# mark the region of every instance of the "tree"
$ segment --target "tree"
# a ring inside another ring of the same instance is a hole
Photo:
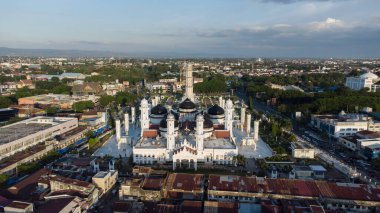
[[[46,112],[48,116],[53,116],[58,112],[58,108],[54,106],[50,107],[49,107],[45,109],[45,113]]]
[[[100,106],[105,107],[106,107],[111,103],[114,101],[115,101],[115,97],[113,96],[108,95],[105,95],[101,96],[99,100]]]
[[[10,98],[2,96],[0,96],[0,108],[5,108],[9,107],[12,103],[12,100],[11,102]]]
[[[73,109],[77,112],[82,112],[87,109],[93,108],[94,107],[94,103],[91,101],[80,101],[73,104]]]
[[[59,78],[54,76],[54,77],[51,78],[51,82],[52,82],[56,83],[60,81],[60,79]]]

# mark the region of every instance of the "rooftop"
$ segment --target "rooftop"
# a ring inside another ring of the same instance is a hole
[[[186,191],[203,191],[203,187],[204,175],[202,174],[189,174],[173,173],[168,176],[166,186],[167,190]]]
[[[32,118],[8,125],[0,128],[0,144],[3,144],[23,138],[32,134],[51,128],[51,127],[68,121],[68,120],[77,119],[75,118],[50,117],[44,117],[40,116],[38,117]]]
[[[298,196],[310,197],[317,198],[321,197],[325,198],[349,200],[374,201],[380,202],[380,190],[373,186],[361,184],[343,183],[335,183],[324,181],[303,180],[291,179],[274,179],[254,177],[226,176],[228,175],[210,175],[209,180],[209,190],[246,192],[270,194],[274,194]]]

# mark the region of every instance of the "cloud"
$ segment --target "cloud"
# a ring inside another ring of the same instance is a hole
[[[332,30],[346,27],[345,23],[341,20],[333,18],[328,18],[324,21],[320,22],[313,22],[309,24],[311,30],[319,31],[324,30]]]

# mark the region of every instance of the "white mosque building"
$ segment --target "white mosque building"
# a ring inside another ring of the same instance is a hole
[[[219,104],[216,104],[206,110],[200,110],[197,106],[197,99],[193,91],[192,64],[186,64],[186,88],[183,100],[175,110],[172,106],[165,106],[161,104],[158,97],[153,97],[150,104],[146,98],[142,100],[140,106],[140,114],[139,119],[135,122],[135,108],[131,110],[132,117],[127,112],[124,117],[124,128],[121,128],[121,124],[120,120],[116,120],[116,142],[131,156],[135,164],[146,164],[150,165],[160,163],[164,164],[172,163],[174,171],[177,168],[191,168],[196,170],[199,164],[208,165],[218,164],[225,165],[231,165],[235,164],[234,156],[241,154],[246,157],[259,158],[267,157],[272,155],[272,150],[259,137],[259,121],[255,120],[252,133],[251,131],[251,115],[246,112],[244,105],[236,107],[231,99],[225,100],[221,97],[219,99]],[[240,108],[240,116],[236,113],[235,108]],[[235,117],[241,117],[237,121]]]

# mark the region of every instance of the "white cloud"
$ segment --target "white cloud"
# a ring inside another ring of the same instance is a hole
[[[313,22],[309,24],[310,29],[313,31],[317,31],[332,30],[342,28],[344,28],[348,26],[341,20],[333,18],[328,18],[324,21],[320,22]]]

